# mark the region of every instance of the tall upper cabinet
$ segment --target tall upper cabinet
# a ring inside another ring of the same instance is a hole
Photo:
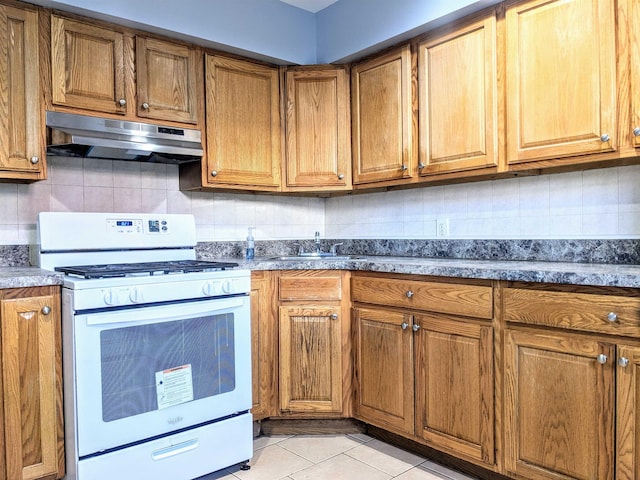
[[[351,190],[351,170],[349,108],[349,79],[347,71],[343,68],[306,68],[299,67],[288,69],[286,73],[286,158],[285,162],[286,190],[293,191]]]
[[[415,175],[415,133],[417,124],[414,112],[414,91],[412,77],[413,63],[410,46],[406,45],[353,66],[351,79],[352,113],[352,129],[353,179],[354,185],[395,180],[407,180]]]
[[[421,175],[425,175],[481,169],[487,167],[498,167],[498,117],[496,12],[492,10],[483,16],[453,29],[449,26],[443,30],[429,34],[418,45],[419,118],[420,129],[418,170]]]
[[[507,151],[508,163],[512,166],[534,161],[616,151],[619,141],[617,133],[616,30],[616,2],[597,0],[539,0],[524,2],[508,2],[506,12],[506,51]],[[567,162],[577,163],[575,157]]]
[[[39,12],[22,4],[18,7],[2,4],[0,8],[0,87],[0,179],[12,179],[20,181],[40,180],[45,178],[46,172],[44,149],[44,114],[42,92],[39,68]]]
[[[278,190],[280,186],[281,152],[280,93],[278,68],[232,58],[207,54],[206,59],[206,125],[207,153],[202,175],[203,185],[245,189],[249,186],[256,190]]]

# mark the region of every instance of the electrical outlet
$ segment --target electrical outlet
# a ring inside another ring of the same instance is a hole
[[[436,221],[436,235],[439,237],[448,237],[449,235],[449,219],[447,218],[438,218]]]

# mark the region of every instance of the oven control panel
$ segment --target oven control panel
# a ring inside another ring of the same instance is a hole
[[[162,218],[157,218],[147,219],[145,220],[132,218],[124,219],[111,218],[106,220],[107,229],[110,233],[121,234],[141,234],[145,233],[154,234],[165,234],[169,233],[169,220]]]

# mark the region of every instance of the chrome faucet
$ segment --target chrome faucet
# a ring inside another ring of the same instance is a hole
[[[319,255],[322,253],[321,250],[320,234],[319,231],[316,231],[315,234],[315,240],[314,238],[316,254]]]

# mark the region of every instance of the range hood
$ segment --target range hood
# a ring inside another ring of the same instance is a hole
[[[47,137],[47,155],[59,156],[138,161],[178,164],[187,162],[200,161],[203,154],[200,131],[195,129],[170,127],[146,123],[135,122],[59,112],[46,111]]]

